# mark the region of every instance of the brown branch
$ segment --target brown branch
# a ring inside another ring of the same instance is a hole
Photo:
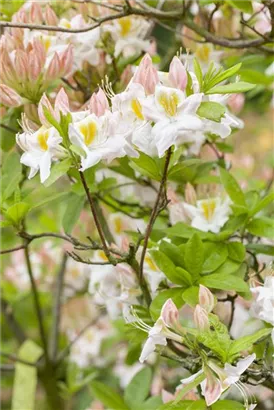
[[[12,312],[12,309],[4,299],[2,297],[1,301],[1,305],[3,316],[4,316],[7,323],[11,330],[14,334],[19,343],[21,344],[26,340],[26,336],[23,330],[20,325],[15,318]]]
[[[19,250],[25,249],[26,245],[20,245],[20,246],[13,248],[0,251],[0,254],[6,254],[18,251]]]
[[[166,155],[165,165],[164,167],[163,174],[158,193],[150,218],[145,234],[143,248],[140,260],[140,264],[139,279],[141,283],[143,280],[143,270],[145,257],[149,239],[153,226],[159,210],[159,207],[162,196],[165,186],[167,178],[168,168],[172,152],[170,147]]]
[[[1,356],[6,358],[14,362],[19,362],[26,365],[36,367],[36,364],[31,362],[29,362],[18,357],[12,354],[7,353],[3,352],[0,352],[0,354]]]

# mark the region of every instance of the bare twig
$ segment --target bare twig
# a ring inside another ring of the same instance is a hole
[[[2,312],[8,325],[14,334],[19,343],[21,344],[26,340],[26,336],[23,330],[20,325],[15,318],[13,314],[12,309],[8,304],[5,299],[1,298],[1,306]]]
[[[24,249],[25,249],[26,245],[21,245],[19,246],[18,246],[14,248],[3,250],[0,251],[0,254],[6,254],[18,251]]]
[[[36,367],[36,364],[31,362],[29,362],[18,357],[12,354],[7,353],[3,352],[0,352],[0,354],[1,356],[6,358],[14,362],[19,362],[23,364],[31,366]]]

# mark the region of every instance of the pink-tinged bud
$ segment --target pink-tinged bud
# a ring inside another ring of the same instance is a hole
[[[146,54],[141,61],[139,66],[136,71],[133,78],[133,82],[141,84],[144,88],[147,94],[153,94],[156,86],[159,82],[158,74],[156,69],[153,65],[151,58],[148,53]]]
[[[98,89],[100,90],[96,93],[93,93],[92,98],[91,96],[89,107],[91,112],[95,114],[98,117],[104,115],[105,111],[109,109],[109,104],[107,98],[105,94],[101,88]]]
[[[46,95],[44,93],[38,105],[38,114],[41,124],[47,127],[51,126],[51,125],[47,120],[44,113],[44,109],[47,109],[51,115],[55,118],[55,114],[51,104]]]
[[[121,80],[122,85],[127,86],[129,82],[132,77],[132,70],[131,65],[127,65],[127,66],[124,70],[120,78]]]
[[[210,313],[213,309],[215,305],[215,300],[214,296],[209,289],[203,286],[204,285],[199,285],[199,304],[206,312]]]
[[[16,73],[18,77],[21,81],[27,81],[28,77],[28,61],[27,54],[24,52],[20,50],[17,50],[15,56],[14,65]]]
[[[58,18],[53,9],[47,4],[46,6],[45,13],[44,18],[45,16],[45,21],[47,25],[56,26],[58,25]]]
[[[186,70],[183,64],[176,55],[172,60],[170,65],[168,77],[169,80],[173,86],[180,89],[180,90],[184,91],[187,85],[187,81],[188,79]]]
[[[205,371],[206,375],[206,379],[204,381],[201,385],[202,389],[202,394],[204,395],[207,406],[210,406],[217,401],[222,393],[222,388],[220,380],[214,375],[212,371],[206,369]]]
[[[175,398],[174,394],[171,393],[163,389],[161,393],[163,403],[167,403],[174,400]]]
[[[55,118],[57,118],[60,116],[60,112],[65,115],[70,112],[69,105],[69,100],[67,95],[64,89],[62,87],[56,96],[54,110],[55,114]]]
[[[43,67],[46,61],[46,51],[44,45],[41,41],[36,38],[33,41],[33,50],[35,54],[39,59],[41,67]]]
[[[64,52],[59,55],[60,59],[60,70],[61,68],[60,76],[67,76],[71,73],[73,64],[73,46],[70,44]]]
[[[17,94],[14,90],[7,86],[3,84],[0,84],[0,102],[4,105],[10,107],[16,107],[22,105],[22,100],[19,94]]]
[[[193,186],[189,183],[187,183],[185,189],[185,201],[190,204],[193,205],[195,205],[197,201],[197,198],[195,190]]]
[[[41,60],[40,60],[38,55],[33,50],[29,53],[28,58],[29,56],[29,80],[31,81],[35,81],[37,80],[42,69]]]
[[[161,312],[161,316],[167,326],[175,329],[181,327],[179,321],[179,312],[176,306],[172,300],[173,299],[168,299],[163,306]]]
[[[44,76],[44,80],[47,81],[52,81],[59,77],[60,69],[60,60],[58,54],[55,52],[53,57],[48,67]]]
[[[30,18],[32,23],[41,24],[42,24],[43,20],[43,17],[42,10],[39,4],[37,3],[33,3],[31,4],[30,13]]]
[[[210,326],[209,322],[208,315],[207,311],[200,306],[201,305],[196,305],[194,312],[194,322],[196,326],[199,331],[205,331],[209,330]]]
[[[243,107],[245,102],[245,98],[244,94],[240,93],[236,94],[233,94],[229,96],[228,103],[229,108],[231,109],[233,113],[237,114],[241,111]]]

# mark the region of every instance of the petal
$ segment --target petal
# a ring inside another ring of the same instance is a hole
[[[202,394],[204,395],[206,402],[207,406],[210,406],[218,400],[222,393],[222,390],[221,383],[212,373],[208,373],[206,378],[201,384]]]
[[[147,359],[150,354],[154,352],[156,345],[155,347],[154,339],[151,337],[149,337],[145,343],[142,350],[139,360],[142,363]]]
[[[51,154],[48,152],[47,152],[42,156],[40,164],[40,177],[41,183],[44,183],[47,178],[48,178],[50,174],[51,162]]]

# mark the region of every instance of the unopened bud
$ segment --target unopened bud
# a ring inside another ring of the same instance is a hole
[[[205,310],[209,313],[212,311],[215,305],[215,300],[214,296],[209,289],[203,286],[204,285],[199,285],[199,305]]]
[[[60,59],[60,67],[61,73],[60,71],[60,76],[66,76],[70,74],[72,70],[73,62],[73,46],[70,44],[64,52],[59,55]]]
[[[151,58],[148,53],[146,54],[141,61],[139,66],[136,71],[133,78],[133,82],[135,82],[141,84],[144,88],[147,94],[153,94],[156,86],[159,82],[158,74],[156,69],[153,65]]]
[[[179,59],[179,58],[175,56],[172,60],[170,65],[169,72],[168,76],[169,80],[174,87],[178,88],[183,91],[185,90],[187,83],[188,78],[186,70],[183,64]]]
[[[193,186],[189,183],[187,183],[185,189],[185,201],[190,204],[193,205],[195,205],[197,200],[197,198],[195,190]]]
[[[50,102],[45,94],[44,93],[38,105],[38,114],[41,124],[47,127],[51,126],[51,125],[46,118],[45,115],[44,111],[45,109],[49,111],[50,115],[55,116],[54,111]]]
[[[47,25],[57,26],[58,24],[58,18],[53,9],[47,4],[46,6],[45,13],[45,21]]]
[[[172,300],[173,299],[168,299],[163,306],[161,312],[161,316],[167,326],[175,329],[181,327],[179,321],[179,312],[176,306]]]
[[[41,24],[42,24],[43,20],[42,10],[40,5],[39,4],[34,2],[34,3],[31,4],[30,11],[30,18],[32,23]]]
[[[105,111],[109,109],[109,104],[107,98],[105,94],[101,88],[98,89],[100,90],[96,93],[93,93],[93,94],[90,100],[90,103],[89,108],[90,106],[90,111],[99,117],[103,115],[104,115]]]
[[[196,305],[194,312],[194,322],[199,331],[205,331],[209,330],[210,326],[209,322],[208,315],[207,311],[200,306],[201,305]]]
[[[236,114],[237,114],[241,111],[243,107],[245,102],[245,98],[244,94],[240,93],[236,94],[234,94],[230,95],[228,101],[228,105],[232,112]]]
[[[69,100],[67,95],[64,89],[62,87],[56,96],[54,110],[55,114],[55,118],[59,118],[60,114],[60,112],[65,115],[70,111],[69,106]]]
[[[58,54],[55,52],[53,57],[45,73],[44,78],[45,81],[51,81],[55,80],[58,76],[60,72],[60,60]]]
[[[8,107],[16,107],[22,105],[22,99],[19,94],[17,94],[14,90],[7,86],[3,84],[0,84],[0,102],[4,105]]]
[[[28,61],[27,54],[21,50],[17,50],[15,56],[14,65],[16,73],[18,77],[21,81],[27,81],[28,77]]]

